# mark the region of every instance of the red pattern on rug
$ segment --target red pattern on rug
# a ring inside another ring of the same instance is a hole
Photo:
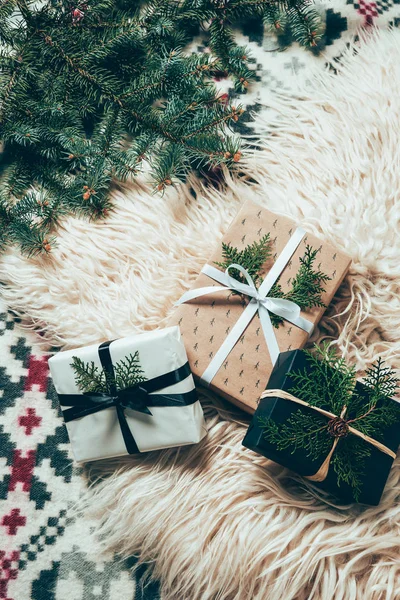
[[[19,540],[16,539],[20,529],[27,526],[28,519],[19,506],[13,506],[0,519],[1,541],[3,547],[0,551],[0,600],[23,600],[18,598],[11,598],[8,594],[10,582],[16,580],[18,576],[18,563],[20,555]],[[15,447],[12,453],[12,457],[8,487],[8,494],[16,492],[15,500],[20,506],[29,502],[29,494],[36,461],[36,451],[32,449],[26,449]],[[29,357],[27,374],[23,386],[24,392],[38,391],[43,393],[47,392],[49,374],[46,356],[36,356],[32,355]],[[27,406],[22,402],[17,402],[16,407],[21,406],[21,413],[17,417],[17,423],[26,436],[31,436],[33,431],[41,425],[42,417],[37,415],[35,406]],[[8,496],[12,500],[13,496]],[[28,510],[27,514],[31,514]]]

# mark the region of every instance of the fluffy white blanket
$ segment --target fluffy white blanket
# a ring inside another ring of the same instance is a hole
[[[400,144],[400,32],[384,33],[347,50],[337,75],[327,71],[316,76],[298,97],[278,95],[273,100],[274,117],[259,124],[259,150],[248,152],[240,178],[227,177],[227,186],[218,190],[204,187],[193,179],[190,185],[172,190],[163,198],[153,195],[143,182],[115,192],[116,210],[108,221],[96,224],[70,219],[65,223],[53,259],[26,260],[11,252],[0,260],[0,279],[7,284],[2,293],[10,308],[29,317],[35,327],[42,328],[44,343],[73,347],[165,325],[175,300],[188,288],[245,196],[293,217],[353,257],[353,267],[312,339],[332,338],[360,371],[380,354],[400,369],[400,230]],[[104,544],[125,554],[137,553],[142,561],[154,561],[154,576],[161,578],[163,594],[167,600],[394,600],[400,597],[399,525],[400,521],[400,463],[395,463],[380,507],[337,506],[295,475],[241,447],[245,427],[216,398],[202,394],[209,419],[209,435],[199,446],[136,457],[98,467],[111,475],[91,490],[91,502],[96,506]]]

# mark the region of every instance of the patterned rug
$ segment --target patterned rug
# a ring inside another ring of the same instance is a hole
[[[112,556],[92,557],[90,545],[91,522],[83,518],[68,518],[68,510],[78,497],[85,483],[83,472],[73,464],[67,436],[49,374],[46,355],[38,348],[35,334],[28,334],[20,328],[18,321],[0,305],[0,581],[0,599],[12,600],[155,600],[159,597],[155,584],[144,588],[142,582],[143,570],[137,571],[134,578],[132,571],[135,561],[121,561]]]
[[[160,597],[156,586],[143,587],[144,569],[131,573],[136,560],[122,561],[114,556],[94,557],[91,548],[91,522],[82,518],[70,519],[70,510],[86,485],[84,473],[73,466],[67,437],[58,408],[57,400],[48,375],[47,358],[38,347],[36,335],[27,333],[4,307],[0,307],[0,586],[0,600],[155,600]],[[380,0],[376,2],[331,1],[324,15],[325,25],[324,50],[318,56],[292,45],[289,40],[278,40],[268,35],[255,23],[247,24],[238,35],[242,43],[250,47],[257,81],[239,101],[251,112],[269,111],[268,100],[272,91],[296,89],[296,81],[306,79],[316,69],[333,68],[347,44],[361,26],[400,26],[400,0]],[[235,96],[229,82],[221,81],[220,85],[231,97]],[[248,122],[241,126],[241,133],[253,132],[249,115]],[[207,50],[200,39],[195,45],[198,52]]]

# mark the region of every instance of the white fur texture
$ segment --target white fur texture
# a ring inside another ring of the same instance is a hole
[[[166,197],[151,196],[147,185],[138,182],[128,190],[115,192],[116,212],[107,222],[95,224],[69,219],[59,238],[59,246],[52,259],[27,260],[10,253],[1,260],[0,277],[7,285],[2,292],[10,308],[31,319],[32,326],[42,328],[44,343],[73,347],[164,325],[175,301],[189,286],[245,196],[273,209],[289,214],[351,255],[355,264],[313,338],[338,339],[338,346],[361,372],[379,353],[400,369],[400,145],[400,31],[376,35],[346,52],[338,76],[327,71],[315,77],[299,98],[275,96],[275,122],[259,122],[260,148],[245,159],[241,179],[228,178],[226,190],[205,189],[194,180],[195,199],[188,186],[169,191]],[[400,598],[400,463],[396,461],[380,507],[338,506],[296,475],[240,447],[245,428],[215,397],[202,393],[209,422],[209,435],[199,446],[151,454],[95,466],[110,476],[89,491],[104,544],[125,554],[136,553],[142,561],[153,561],[153,575],[161,580],[164,600],[395,600]]]

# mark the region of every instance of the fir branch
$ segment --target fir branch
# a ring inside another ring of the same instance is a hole
[[[232,32],[236,23],[251,18],[268,20],[272,1],[229,0],[148,0],[144,3],[104,0],[72,7],[69,1],[0,0],[0,136],[4,149],[0,180],[2,209],[0,213],[1,249],[14,242],[26,254],[49,253],[60,218],[69,213],[90,218],[104,217],[111,211],[110,188],[114,178],[125,179],[136,175],[143,161],[150,163],[155,188],[162,192],[166,187],[185,179],[191,170],[207,170],[223,165],[233,170],[241,159],[240,140],[228,132],[243,112],[241,108],[221,101],[212,79],[217,71],[224,71],[234,78],[237,89],[244,91],[253,74],[249,66],[248,51],[237,44]],[[32,222],[19,211],[10,210],[18,203],[23,207],[27,192],[44,193],[50,200],[42,228],[37,226],[37,215],[30,211]],[[182,50],[202,29],[209,39],[214,54],[189,54]],[[306,0],[291,0],[290,5],[279,6],[282,12],[305,5]],[[299,23],[298,28],[309,31],[309,25]],[[14,175],[18,171],[23,175],[20,181]],[[15,27],[15,9],[19,16]],[[212,23],[206,33],[205,23]]]
[[[322,36],[322,28],[321,19],[312,6],[302,5],[297,5],[290,8],[287,14],[291,31],[295,40],[303,46],[307,46],[312,48],[316,48]]]

